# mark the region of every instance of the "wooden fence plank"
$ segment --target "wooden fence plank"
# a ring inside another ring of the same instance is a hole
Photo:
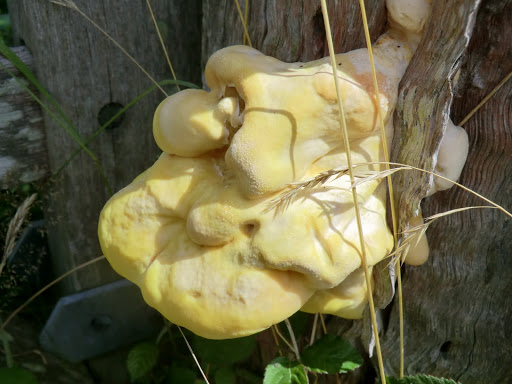
[[[91,137],[100,127],[99,116],[104,106],[125,106],[154,84],[116,47],[78,12],[46,0],[17,0],[8,2],[15,40],[21,39],[32,52],[38,78],[58,102],[83,138]],[[46,215],[49,226],[48,233],[55,273],[60,274],[101,254],[96,234],[99,212],[110,195],[98,167],[89,155],[82,152],[65,167],[49,191]],[[114,191],[120,189],[155,161],[159,153],[152,136],[152,119],[155,108],[164,97],[160,92],[153,92],[126,113],[121,124],[105,131],[88,145],[101,164],[105,177]],[[81,0],[74,3],[101,26],[134,57],[156,80],[172,78],[144,0],[116,0],[94,1]],[[164,37],[179,78],[198,83],[200,78],[199,65],[200,45],[200,0],[182,1],[153,0],[152,5],[159,23],[163,24]],[[50,170],[54,172],[60,169],[79,147],[76,141],[48,115],[44,113]],[[74,275],[65,284],[64,292],[73,292],[96,286],[118,277],[105,262]]]

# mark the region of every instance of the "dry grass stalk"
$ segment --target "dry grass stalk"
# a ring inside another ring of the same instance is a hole
[[[468,192],[490,204],[492,206],[478,206],[468,207],[452,210],[434,215],[424,220],[435,219],[450,214],[470,209],[479,208],[497,208],[510,217],[512,217],[512,213],[501,206],[486,198],[477,192],[441,175],[419,168],[399,163],[376,162],[360,163],[351,166],[354,171],[357,167],[388,164],[396,167],[381,171],[373,171],[365,170],[353,174],[354,178],[359,179],[354,181],[350,188],[356,187],[365,182],[385,178],[395,172],[402,170],[417,171],[422,172],[452,183],[454,185]],[[325,171],[312,178],[302,181],[288,184],[289,188],[274,199],[270,201],[264,212],[265,213],[276,209],[276,214],[280,214],[286,210],[293,202],[311,190],[328,182],[348,174],[348,167],[341,167]]]
[[[105,259],[105,255],[103,255],[82,264],[74,268],[63,274],[49,283],[38,291],[28,299],[19,307],[13,312],[9,316],[3,323],[0,323],[0,332],[5,329],[12,319],[20,312],[25,308],[36,298],[51,287],[68,276],[79,270],[92,264]]]
[[[208,380],[207,376],[203,370],[188,340],[182,330],[180,326],[177,325],[177,327],[187,346],[187,347],[193,358],[203,378],[207,384],[210,384]]]
[[[177,81],[177,77],[173,67],[169,56],[168,51],[163,40],[158,23],[155,16],[151,5],[150,0],[146,0],[147,5],[152,19],[161,45],[170,70],[172,74],[174,80]],[[176,83],[176,87],[178,91],[181,91],[180,86]]]
[[[386,257],[398,257],[403,265],[403,263],[410,248],[416,246],[430,225],[435,221],[443,217],[472,209],[498,209],[497,207],[489,206],[472,206],[468,207],[459,208],[436,214],[423,219],[423,223],[413,227],[408,228],[401,233],[402,235],[400,246],[394,251]]]
[[[285,323],[291,338],[293,346],[292,350],[293,350],[297,359],[297,361],[300,361],[300,354],[296,338],[295,337],[291,324],[288,319],[285,319],[284,321]]]
[[[348,169],[348,174],[352,185],[355,183],[352,164],[351,150],[342,99],[337,70],[337,64],[334,49],[326,0],[321,0],[321,6],[328,46],[330,61],[333,72],[333,76],[338,106],[340,127],[343,134],[343,140],[346,153],[346,158]],[[352,186],[351,190],[354,207],[355,215],[359,237],[361,258],[361,267],[363,268],[367,287],[371,287],[371,276],[368,268],[364,234],[362,223],[360,210],[357,197],[357,192],[356,187]],[[382,383],[386,382],[384,370],[383,361],[379,338],[378,329],[372,292],[369,290],[368,299],[368,303],[370,310],[371,320],[374,332],[376,353],[378,358],[379,374]]]
[[[0,274],[1,274],[9,256],[12,252],[14,248],[18,235],[25,220],[29,212],[31,206],[34,202],[36,198],[37,194],[33,194],[23,201],[23,202],[18,208],[14,216],[11,220],[8,227],[3,254],[0,263]]]
[[[314,177],[303,181],[288,184],[289,188],[274,199],[271,200],[265,209],[264,213],[275,210],[278,215],[283,213],[292,203],[316,187],[323,185],[330,181],[333,181],[348,174],[348,167],[341,167],[325,171],[320,173]],[[366,166],[372,163],[363,163],[353,165],[354,174],[353,175],[357,180],[349,187],[353,188],[370,181],[385,178],[394,173],[401,170],[411,170],[411,167],[405,166],[379,171],[363,170],[365,171],[355,172],[357,167]]]
[[[289,189],[283,192],[276,198],[271,200],[263,212],[266,213],[275,210],[277,214],[282,214],[292,203],[303,195],[303,193],[312,189],[329,181],[335,180],[340,177],[347,174],[348,170],[347,166],[342,168],[336,168],[320,173],[314,177],[303,181],[289,184]]]
[[[273,326],[272,324],[272,329],[286,345],[287,345],[291,352],[295,353],[295,350],[291,343],[288,341],[280,331],[279,326],[278,324],[274,324]],[[277,345],[279,344],[277,343],[276,343]]]

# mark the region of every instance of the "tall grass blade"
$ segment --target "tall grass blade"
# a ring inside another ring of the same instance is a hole
[[[56,112],[62,119],[70,128],[72,130],[74,129],[73,125],[71,121],[63,111],[60,106],[58,102],[54,99],[44,86],[42,86],[36,77],[24,62],[5,44],[4,40],[0,36],[0,54],[12,63],[17,70],[21,72],[26,79],[34,86],[35,86],[38,91],[50,104],[54,108]],[[79,135],[76,129],[74,131],[76,135]],[[15,78],[10,71],[8,71],[11,76]]]
[[[293,346],[293,350],[297,359],[297,361],[300,361],[300,355],[298,346],[293,329],[289,320],[287,319],[284,320],[285,323],[291,338]]]
[[[502,79],[498,85],[494,88],[489,93],[476,107],[472,109],[468,115],[457,125],[462,126],[482,107],[482,106],[486,104],[489,99],[512,77],[512,71],[506,75],[504,79]]]
[[[244,21],[244,23],[245,27],[246,26],[248,25],[249,11],[249,5],[250,1],[248,0],[245,1]],[[247,41],[246,35],[244,31],[243,41],[243,45],[246,45]]]
[[[239,16],[243,26],[244,34],[244,41],[247,40],[249,46],[252,47],[252,43],[247,29],[247,19],[243,16],[240,5],[238,0],[234,0],[236,5]],[[246,12],[248,8],[248,5],[246,2]]]
[[[35,299],[41,294],[54,285],[60,281],[78,270],[88,266],[101,260],[105,259],[105,256],[101,256],[96,258],[82,264],[70,270],[57,278],[38,291],[13,312],[9,316],[0,326],[0,332],[5,329],[12,319]]]
[[[351,155],[350,144],[348,138],[348,132],[346,124],[337,70],[337,66],[330,27],[329,17],[326,2],[326,0],[321,0],[321,5],[329,51],[330,58],[336,91],[339,111],[339,115],[347,157],[347,165],[351,184],[354,185],[354,179]],[[351,189],[361,249],[361,264],[364,270],[367,287],[371,287],[371,278],[368,267],[367,261],[366,250],[362,225],[361,216],[357,199],[357,192],[354,186]],[[370,289],[368,296],[370,311],[374,334],[378,359],[380,376],[383,383],[385,382],[385,378],[378,329],[372,293]]]
[[[16,213],[9,223],[8,228],[6,235],[4,248],[1,260],[0,261],[0,276],[6,264],[8,258],[14,249],[16,240],[23,224],[29,212],[31,206],[34,202],[37,196],[36,194],[32,194],[32,195],[25,199],[22,203],[17,209]]]
[[[371,67],[378,117],[380,127],[382,144],[385,162],[390,162],[389,153],[382,109],[380,103],[380,93],[377,78],[372,46],[364,0],[359,0],[364,28],[367,49]],[[398,288],[398,292],[400,327],[400,377],[404,376],[404,334],[403,311],[403,301],[401,275],[401,270],[397,263],[396,270]],[[395,248],[398,244],[398,231],[397,216],[394,198],[394,194],[391,174],[387,174],[387,184],[389,193],[392,228],[394,243]],[[386,164],[386,168],[389,172],[390,166]]]
[[[152,19],[161,45],[169,67],[172,74],[174,80],[177,81],[177,77],[176,75],[170,59],[161,34],[160,29],[156,20],[153,10],[151,6],[150,0],[146,0],[150,13]],[[176,83],[176,86],[179,92],[181,90],[179,85],[180,84]]]

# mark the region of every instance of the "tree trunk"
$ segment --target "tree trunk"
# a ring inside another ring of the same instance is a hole
[[[453,378],[465,384],[478,383],[512,383],[512,347],[509,342],[512,335],[512,327],[509,323],[512,316],[511,281],[509,276],[512,266],[511,218],[497,210],[486,209],[462,212],[437,220],[427,231],[431,252],[428,262],[421,267],[405,267],[403,285],[405,300],[404,316],[406,327],[405,364],[407,373],[425,373]],[[459,182],[511,211],[512,205],[512,128],[511,104],[512,82],[507,82],[464,126],[470,138],[470,150],[467,162]],[[508,38],[512,32],[512,3],[506,0],[498,1],[486,0],[480,7],[468,51],[464,58],[452,108],[452,117],[456,125],[512,70],[512,52]],[[425,200],[423,207],[424,217],[459,207],[487,205],[480,199],[458,188],[454,187]],[[395,374],[398,369],[398,310],[396,300],[392,305],[389,325],[384,332],[384,347],[388,371]]]
[[[512,253],[512,243],[509,238],[510,218],[498,210],[473,210],[448,216],[435,222],[427,232],[431,250],[430,260],[424,266],[404,268],[406,374],[422,373],[453,378],[466,384],[512,382],[512,349],[508,342],[512,332],[507,320],[512,316],[511,300],[507,293],[512,286],[507,274],[512,266],[507,256]],[[506,37],[511,33],[512,5],[509,1],[484,0],[481,6],[468,50],[464,52],[479,1],[456,1],[464,12],[453,12],[454,2],[434,1],[435,12],[430,34],[424,44],[432,56],[439,55],[437,69],[446,66],[445,76],[437,89],[432,85],[436,68],[421,69],[421,63],[416,63],[418,71],[408,74],[419,91],[430,91],[432,100],[439,100],[441,92],[447,92],[438,115],[445,120],[450,112],[451,93],[442,85],[454,75],[459,64],[463,62],[450,115],[456,124],[503,78],[512,70],[512,52]],[[509,82],[464,126],[470,138],[470,153],[460,182],[507,208],[512,207],[510,170],[512,162],[510,94],[512,87]],[[251,2],[249,17],[249,34],[255,48],[285,61],[304,61],[319,58],[327,54],[319,2]],[[203,65],[211,53],[224,46],[242,43],[243,29],[233,1],[203,2]],[[337,1],[329,3],[337,53],[365,46],[357,2]],[[385,364],[388,374],[398,375],[399,353],[398,307],[396,298],[385,311],[384,327],[381,331]],[[424,200],[423,213],[427,216],[459,207],[485,204],[481,200],[455,187]],[[385,29],[384,1],[367,1],[366,5],[374,39]],[[359,336],[364,328],[362,322],[331,319],[331,327],[353,339]],[[423,132],[419,147],[431,149],[424,153],[436,153],[444,128],[432,125],[437,134]],[[372,381],[373,372],[366,370],[366,377],[344,376],[345,383]],[[418,175],[404,173],[403,194],[412,180],[421,180]],[[435,165],[431,157],[418,159],[424,167],[432,169]],[[453,28],[453,20],[449,17],[463,18],[460,30]],[[456,37],[438,34],[450,28]],[[446,49],[451,38],[454,46]],[[394,158],[400,157],[395,149]],[[401,200],[407,202],[407,194]]]

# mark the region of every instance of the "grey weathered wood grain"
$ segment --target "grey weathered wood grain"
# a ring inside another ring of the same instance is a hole
[[[20,83],[30,88],[34,93],[35,89],[29,83],[9,61],[2,57],[0,61],[4,65],[0,69],[0,188],[5,189],[12,188],[24,183],[28,183],[41,180],[48,175],[45,135],[40,105],[28,94]],[[17,47],[12,49],[28,67],[33,70],[32,56],[25,47]],[[9,72],[19,80],[13,78]]]
[[[40,81],[55,98],[83,138],[88,138],[99,128],[98,115],[103,106],[116,102],[124,106],[152,85],[151,81],[109,41],[95,28],[76,12],[46,0],[17,0],[8,2],[16,40],[22,40],[32,52],[37,75]],[[72,160],[48,190],[47,220],[50,226],[48,232],[55,272],[60,274],[101,254],[96,234],[99,211],[110,196],[98,169],[89,156],[83,152]],[[106,178],[114,191],[119,190],[155,161],[159,153],[152,136],[152,119],[155,108],[165,95],[154,91],[125,114],[123,122],[119,126],[105,131],[88,146],[100,161]],[[77,1],[76,5],[109,33],[117,41],[130,52],[155,79],[160,80],[172,78],[144,0]],[[200,79],[199,65],[200,51],[200,1],[179,1],[153,0],[152,5],[159,22],[167,26],[164,30],[164,37],[179,79],[199,83]],[[79,145],[46,113],[44,117],[50,170],[55,173],[77,149]],[[71,292],[99,285],[117,278],[115,273],[105,262],[87,268],[67,280],[66,291]]]
[[[512,242],[511,238],[512,220],[501,212],[493,210],[479,211],[475,210],[449,216],[432,225],[427,233],[432,254],[425,266],[406,267],[404,279],[406,336],[406,373],[420,372],[453,378],[465,384],[494,383],[512,383],[512,328],[510,320],[512,316],[511,276],[512,266]],[[470,137],[470,152],[460,182],[508,209],[512,209],[512,118],[511,108],[512,83],[508,82],[464,127]],[[512,33],[512,2],[484,0],[480,8],[468,51],[464,59],[452,109],[453,121],[458,124],[512,69],[512,54],[509,37]],[[429,215],[462,206],[483,205],[481,200],[459,189],[453,188],[445,192],[439,193],[424,201],[424,214]],[[392,308],[389,325],[385,332],[384,347],[388,372],[398,372],[398,323],[396,302]]]

